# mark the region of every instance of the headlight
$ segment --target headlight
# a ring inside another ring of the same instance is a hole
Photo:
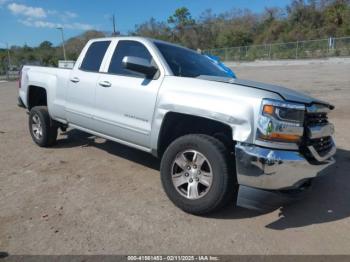
[[[261,111],[258,122],[257,135],[257,139],[265,141],[274,141],[279,142],[298,143],[301,139],[304,131],[303,126],[305,109],[305,105],[280,101],[268,99],[264,99],[262,103]]]

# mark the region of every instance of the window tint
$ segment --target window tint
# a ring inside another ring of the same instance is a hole
[[[128,70],[123,67],[122,61],[125,56],[132,56],[145,59],[151,63],[152,57],[151,55],[145,46],[142,43],[134,41],[126,40],[121,40],[123,41],[119,41],[112,57],[112,59],[109,67],[108,72],[114,74],[132,76],[144,76],[141,74]]]
[[[163,56],[173,72],[175,76],[186,77],[192,77],[194,78],[203,75],[223,77],[229,77],[226,72],[212,61],[211,59],[192,50],[164,43],[159,42],[155,42],[155,44]]]
[[[98,72],[102,62],[103,58],[108,47],[110,43],[110,41],[98,41],[91,44],[86,53],[82,63],[80,69],[88,71]]]

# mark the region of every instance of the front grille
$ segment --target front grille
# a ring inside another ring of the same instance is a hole
[[[320,112],[314,111],[310,112],[306,112],[304,121],[305,133],[303,141],[301,145],[301,150],[305,156],[309,159],[315,159],[315,158],[308,148],[308,147],[312,146],[317,152],[321,157],[326,156],[330,152],[334,145],[333,140],[331,135],[320,138],[315,139],[311,139],[308,135],[307,128],[318,126],[323,126],[328,124],[328,118],[326,110]]]
[[[324,156],[332,149],[333,145],[333,141],[331,136],[327,136],[329,137],[318,138],[320,139],[309,139],[307,142],[306,146],[313,146],[314,148],[322,158]]]
[[[311,127],[313,126],[324,125],[328,124],[328,118],[327,113],[323,112],[321,113],[310,113],[306,114],[305,119],[305,124],[306,128],[307,126]]]

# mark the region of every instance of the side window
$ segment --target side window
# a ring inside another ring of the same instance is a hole
[[[150,62],[152,61],[152,57],[148,50],[147,49],[142,43],[135,41],[126,40],[123,40],[119,41],[114,51],[108,71],[108,73],[130,76],[142,76],[142,74],[139,74],[126,69],[123,66],[122,61],[125,56],[132,56],[142,58],[147,60]]]
[[[89,47],[87,51],[80,67],[80,69],[88,71],[97,72],[98,72],[102,62],[103,58],[110,43],[110,41],[96,41],[98,42],[93,42]]]

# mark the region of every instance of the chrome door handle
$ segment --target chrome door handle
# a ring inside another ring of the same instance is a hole
[[[110,87],[111,87],[112,84],[110,82],[106,81],[102,81],[98,83],[100,84],[99,85],[103,87],[107,87],[105,88]]]
[[[69,80],[74,83],[77,83],[81,80],[77,77],[74,77]]]

